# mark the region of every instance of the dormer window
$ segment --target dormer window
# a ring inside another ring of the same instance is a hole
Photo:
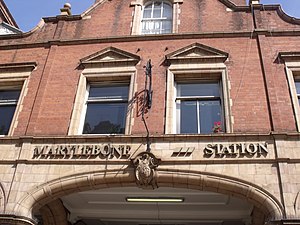
[[[142,29],[141,33],[144,34],[159,34],[172,33],[172,5],[166,1],[152,1],[147,3],[144,7],[142,21]]]

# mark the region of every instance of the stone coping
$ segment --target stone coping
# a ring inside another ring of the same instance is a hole
[[[225,133],[209,134],[205,135],[201,134],[174,134],[154,135],[150,135],[150,140],[158,142],[161,141],[170,141],[174,140],[179,141],[191,141],[195,140],[200,141],[210,141],[214,140],[219,141],[226,140],[226,138],[233,138],[247,140],[263,140],[272,138],[285,140],[291,138],[300,140],[300,133],[296,132],[287,133],[277,132],[272,132],[270,133]],[[45,140],[50,141],[65,141],[84,142],[85,140],[94,141],[110,141],[119,142],[117,141],[127,142],[133,140],[139,141],[143,140],[146,141],[146,134],[144,135],[81,135],[41,136],[0,136],[0,143],[7,142],[18,142],[16,141],[25,142],[37,142]]]

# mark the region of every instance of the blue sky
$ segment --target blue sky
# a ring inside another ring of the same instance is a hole
[[[72,14],[80,14],[90,7],[94,2],[96,0],[4,0],[9,9],[13,15],[15,19],[21,30],[28,31],[35,27],[38,24],[42,17],[55,16],[60,14],[60,8],[62,8],[65,2],[71,3],[72,7]],[[272,4],[274,3],[282,5],[284,11],[290,15],[295,17],[300,18],[300,0],[261,0],[261,3],[266,4]]]

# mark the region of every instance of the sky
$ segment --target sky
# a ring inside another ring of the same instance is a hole
[[[4,0],[7,6],[14,17],[21,30],[26,32],[34,28],[38,24],[42,17],[56,16],[60,14],[60,10],[66,2],[70,3],[72,7],[72,15],[80,14],[90,7],[96,0]],[[285,12],[291,16],[295,17],[300,18],[300,0],[261,0],[261,4],[281,4]]]

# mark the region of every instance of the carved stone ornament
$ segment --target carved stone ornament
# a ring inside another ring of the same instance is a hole
[[[157,185],[155,175],[155,169],[158,167],[160,160],[155,157],[152,153],[146,152],[142,152],[134,159],[132,161],[135,168],[135,173],[136,181],[139,187],[144,188],[157,188]]]
[[[1,183],[0,184],[0,212],[4,212],[6,207],[6,198],[4,189]]]

